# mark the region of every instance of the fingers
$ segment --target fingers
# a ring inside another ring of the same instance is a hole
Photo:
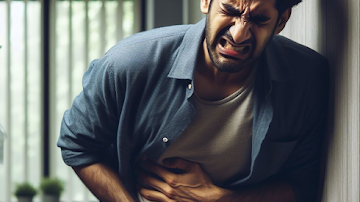
[[[212,193],[214,189],[210,189],[214,187],[209,177],[204,173],[199,164],[194,163],[180,158],[175,158],[165,163],[171,167],[171,169],[176,168],[188,169],[187,172],[180,174],[176,174],[170,171],[168,167],[162,166],[152,161],[146,160],[142,161],[139,165],[141,168],[138,173],[138,180],[141,185],[139,189],[140,194],[151,201],[163,202],[161,201],[172,202],[203,201],[204,193]],[[210,190],[208,192],[203,190]]]
[[[139,187],[139,191],[144,197],[145,198],[149,200],[160,201],[171,201],[176,198],[178,194],[175,191],[172,187],[165,182],[158,179],[148,174],[141,172],[138,175],[138,180],[142,186],[143,187]]]
[[[165,194],[166,192],[167,191],[171,189],[169,185],[163,181],[155,177],[150,175],[143,172],[139,172],[138,175],[138,182],[143,186],[149,189],[156,190],[161,192]]]
[[[175,187],[179,185],[176,184],[176,181],[177,175],[174,173],[161,166],[158,164],[148,160],[145,160],[140,166],[141,168],[149,173],[155,174],[155,175],[159,177],[165,181],[171,186]]]
[[[142,187],[142,188],[139,189],[139,193],[146,199],[150,201],[163,202],[176,202],[173,200],[168,198],[167,196],[160,192],[152,190],[147,189]]]

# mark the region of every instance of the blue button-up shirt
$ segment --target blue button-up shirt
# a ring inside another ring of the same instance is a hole
[[[134,170],[139,159],[145,156],[156,161],[169,145],[179,137],[197,114],[190,98],[194,92],[192,86],[198,51],[203,46],[205,19],[194,25],[185,25],[162,28],[137,34],[121,41],[107,52],[102,59],[93,61],[83,79],[83,91],[76,97],[71,108],[65,112],[61,127],[61,134],[58,141],[65,163],[70,166],[84,165],[109,159],[116,167],[123,183],[132,194],[136,197]],[[253,124],[251,170],[248,176],[244,178],[235,177],[226,183],[223,188],[235,189],[267,180],[274,177],[283,178],[292,186],[298,201],[314,201],[316,197],[319,166],[320,146],[325,126],[328,72],[326,60],[317,53],[284,37],[275,36],[262,55],[254,91],[255,102]]]

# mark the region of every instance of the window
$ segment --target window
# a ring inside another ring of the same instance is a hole
[[[38,184],[41,177],[41,135],[41,89],[40,85],[41,69],[41,58],[40,54],[41,40],[40,12],[41,4],[39,1],[0,1],[0,44],[2,47],[0,50],[0,98],[0,122],[8,132],[8,137],[5,145],[5,166],[0,167],[0,201],[10,201],[10,192],[16,182],[29,181],[34,184]]]
[[[44,42],[42,38],[42,14],[43,1],[36,0],[6,1],[0,1],[0,122],[9,134],[5,144],[5,164],[0,166],[0,202],[17,201],[12,194],[16,183],[27,181],[38,187],[42,176],[43,167],[42,136],[43,120],[42,115],[43,109],[42,86],[43,82],[42,63],[44,56],[42,46]],[[63,163],[60,152],[56,145],[60,124],[64,111],[70,107],[73,99],[81,90],[81,79],[91,60],[101,57],[106,51],[119,40],[140,30],[140,0],[98,0],[90,1],[86,0],[62,1],[50,0],[50,27],[45,29],[50,29],[50,113],[50,175],[59,177],[66,182],[65,193],[61,196],[61,201],[96,201],[95,197],[85,188],[70,168]],[[37,196],[34,201],[39,201],[41,197]]]

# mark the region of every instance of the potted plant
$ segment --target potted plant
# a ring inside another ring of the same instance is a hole
[[[37,194],[37,190],[29,182],[26,182],[18,184],[17,183],[14,194],[17,198],[18,200],[18,202],[32,202],[33,197]]]
[[[63,191],[64,191],[64,182],[61,180],[57,178],[45,178],[41,181],[40,185],[40,189],[43,194],[43,201],[48,202],[59,202],[60,196]]]

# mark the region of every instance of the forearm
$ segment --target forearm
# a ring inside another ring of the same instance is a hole
[[[122,183],[119,177],[112,169],[105,165],[100,163],[98,163],[85,166],[73,167],[74,170],[79,177],[88,188],[100,201],[105,202],[134,202],[131,196]]]
[[[235,191],[229,190],[223,190],[224,195],[218,202],[295,202],[295,196],[292,189],[288,183],[284,181],[269,181],[271,182],[266,182],[239,190]]]

